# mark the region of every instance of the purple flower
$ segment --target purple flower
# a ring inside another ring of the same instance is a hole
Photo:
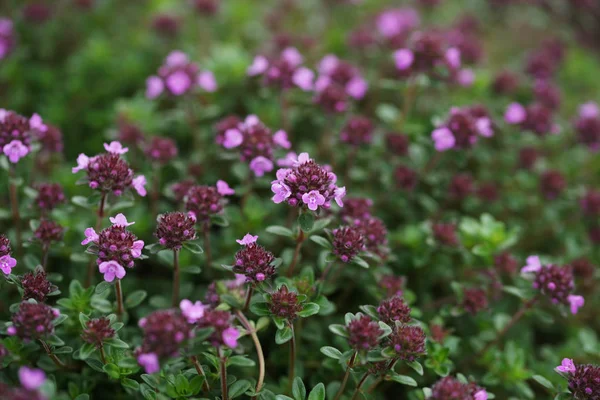
[[[486,117],[481,117],[483,118],[478,118],[476,122],[476,127],[479,134],[485,137],[492,137],[494,133],[492,129],[491,121],[490,119]]]
[[[527,112],[525,108],[521,104],[517,103],[511,103],[507,108],[504,117],[505,121],[510,124],[519,124],[525,121],[527,116]]]
[[[81,243],[82,245],[86,245],[91,242],[97,242],[99,238],[98,234],[95,232],[94,228],[90,227],[85,229],[84,233],[86,237]]]
[[[231,348],[233,348],[237,347],[237,339],[239,338],[240,334],[240,333],[237,329],[233,327],[229,327],[223,331],[222,336],[223,343],[227,346]]]
[[[281,167],[292,167],[297,159],[298,155],[294,152],[288,152],[284,158],[277,160],[277,165]]]
[[[215,77],[211,71],[203,71],[198,74],[197,80],[197,84],[203,89],[208,92],[215,92],[218,86]]]
[[[291,147],[291,144],[288,138],[288,137],[287,133],[283,130],[279,130],[273,135],[273,139],[274,143],[283,148],[288,149]]]
[[[43,385],[46,380],[46,376],[43,370],[40,369],[30,368],[26,366],[21,366],[18,372],[19,379],[21,384],[25,389],[33,391],[38,389],[39,387]]]
[[[254,172],[255,176],[259,177],[263,176],[265,172],[269,172],[273,170],[273,162],[265,157],[259,156],[251,160],[249,165],[250,169]]]
[[[325,197],[318,192],[320,191],[314,190],[313,190],[308,193],[303,194],[302,196],[302,200],[304,204],[307,204],[309,209],[315,212],[318,208],[318,206],[322,206],[325,202]]]
[[[224,136],[224,139],[222,145],[227,149],[229,149],[237,147],[242,144],[243,140],[243,136],[241,132],[237,129],[229,129],[225,132]]]
[[[178,96],[184,94],[192,86],[192,82],[188,74],[184,71],[176,71],[170,75],[166,79],[166,86],[173,95]]]
[[[365,94],[368,89],[368,83],[361,77],[357,76],[352,79],[346,84],[345,89],[347,94],[355,99],[359,100],[363,98]]]
[[[461,58],[460,51],[456,48],[449,48],[446,52],[445,54],[445,58],[448,63],[452,68],[456,69],[460,68],[461,62]]]
[[[557,372],[564,373],[568,374],[576,372],[576,368],[574,363],[572,359],[566,358],[564,358],[561,363],[561,365],[556,367],[555,369]]]
[[[25,145],[19,140],[13,140],[2,148],[4,153],[12,163],[18,163],[19,159],[25,157],[29,152],[29,148]]]
[[[577,314],[579,308],[583,306],[585,302],[583,296],[577,295],[568,295],[567,297],[567,301],[568,301],[570,305],[570,309],[572,314]]]
[[[455,146],[456,141],[452,133],[448,128],[443,127],[437,129],[432,132],[431,136],[434,142],[435,150],[442,152],[450,149]]]
[[[292,82],[301,89],[305,91],[309,91],[313,89],[314,73],[313,71],[305,67],[301,67],[296,70],[292,76]]]
[[[139,195],[143,197],[146,196],[147,192],[145,186],[147,183],[147,181],[144,175],[139,175],[132,180],[131,186],[135,189],[138,194]]]
[[[183,52],[179,50],[175,50],[168,54],[166,58],[165,62],[167,66],[172,67],[176,67],[183,66],[189,62],[189,57]]]
[[[47,131],[47,127],[43,122],[42,118],[36,113],[35,112],[29,120],[29,124],[31,129],[33,130],[37,130],[41,132],[45,132]]]
[[[0,269],[5,275],[9,275],[11,273],[11,269],[15,267],[17,263],[16,259],[12,258],[9,254],[0,257]]]
[[[112,282],[115,278],[122,279],[126,275],[126,271],[120,264],[115,261],[107,261],[99,264],[99,271],[104,274],[104,279],[108,282]]]
[[[203,317],[205,310],[207,306],[203,305],[199,300],[194,303],[187,299],[185,299],[180,302],[180,308],[182,313],[187,319],[189,323],[195,323]]]
[[[474,400],[486,400],[488,399],[488,395],[485,389],[484,389],[477,391],[474,395]]]
[[[263,56],[260,55],[255,57],[252,64],[248,67],[247,71],[247,75],[250,76],[254,76],[263,74],[267,69],[269,65],[269,63],[267,59]]]
[[[329,75],[339,64],[339,60],[336,56],[332,54],[328,54],[322,58],[318,66],[318,70],[320,74],[325,75]]]
[[[459,71],[457,76],[457,80],[460,85],[464,87],[469,87],[473,84],[475,79],[475,75],[472,69],[468,68],[464,68]]]
[[[241,245],[246,245],[246,246],[256,242],[258,238],[258,235],[254,236],[248,233],[240,240],[236,240],[237,243]]]
[[[523,274],[532,273],[538,272],[542,267],[542,265],[538,256],[529,256],[526,260],[526,265],[521,269],[521,273]]]
[[[131,250],[131,254],[133,258],[137,258],[141,257],[142,251],[144,247],[144,241],[140,240],[136,240],[138,241],[134,241]]]
[[[600,116],[600,109],[598,105],[596,103],[592,102],[588,102],[583,104],[579,106],[579,117],[583,119],[591,119]]]
[[[299,51],[294,47],[289,47],[285,49],[284,49],[281,54],[282,58],[295,68],[297,66],[303,63],[303,58]]]
[[[164,85],[162,80],[157,76],[150,76],[146,81],[146,97],[149,99],[153,99],[158,97],[164,90]]]
[[[126,227],[135,224],[135,222],[128,222],[126,217],[121,212],[114,217],[110,217],[109,219],[111,223],[115,226]]]
[[[223,196],[231,195],[235,194],[235,190],[232,189],[228,184],[228,183],[222,180],[218,180],[216,183],[216,187],[219,194]]]
[[[160,366],[158,358],[155,353],[143,353],[138,355],[137,360],[140,365],[144,367],[146,374],[152,374],[157,372],[160,370]]]
[[[80,171],[81,170],[87,170],[90,161],[89,157],[82,153],[78,155],[77,162],[77,167],[73,167],[72,169],[72,173],[76,173]]]
[[[414,54],[411,50],[407,49],[401,49],[394,52],[394,57],[396,68],[401,71],[408,70],[406,69],[410,68],[414,61]]]
[[[334,199],[339,207],[343,207],[344,206],[343,202],[343,198],[344,198],[346,194],[346,190],[345,186],[343,187],[337,187],[334,192]]]
[[[274,203],[278,204],[286,200],[291,195],[291,191],[289,187],[284,183],[280,181],[273,181],[271,188],[272,192],[275,193],[275,194],[272,199]]]
[[[295,167],[299,166],[310,161],[312,161],[311,160],[308,153],[304,152],[299,154],[298,158],[294,161],[292,166]]]
[[[121,143],[117,141],[112,141],[110,144],[104,143],[104,147],[107,152],[120,155],[127,153],[129,149],[125,147],[123,147]]]

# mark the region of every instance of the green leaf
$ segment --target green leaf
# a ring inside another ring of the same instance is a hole
[[[329,326],[329,330],[333,333],[339,336],[345,337],[345,338],[349,337],[347,329],[344,325],[337,324],[333,324]]]
[[[301,311],[297,312],[298,316],[305,318],[314,315],[318,313],[320,309],[319,305],[315,303],[306,303]]]
[[[293,333],[292,329],[288,326],[286,326],[282,329],[277,329],[275,340],[277,344],[282,344],[288,342],[293,337]]]
[[[85,343],[79,350],[79,357],[82,361],[83,360],[87,359],[96,349],[95,344]]]
[[[232,365],[244,367],[251,367],[255,366],[255,362],[251,359],[248,358],[244,356],[233,356],[228,359],[227,364],[228,366]]]
[[[510,286],[503,286],[502,290],[519,298],[524,300],[528,298],[527,293],[525,290],[516,287]]]
[[[369,264],[363,259],[361,257],[355,256],[357,257],[352,258],[352,263],[357,265],[363,268],[367,269],[369,268]]]
[[[325,387],[323,383],[319,383],[313,388],[308,397],[308,400],[325,400]]]
[[[181,373],[176,376],[175,385],[176,389],[178,393],[185,393],[189,388],[189,384],[188,379]]]
[[[185,242],[184,244],[183,242],[183,247],[191,252],[195,254],[200,254],[204,253],[204,252],[202,248],[199,244],[192,242]]]
[[[276,235],[281,236],[292,238],[294,237],[293,231],[285,227],[281,226],[270,226],[266,228],[266,232]]]
[[[295,400],[305,400],[306,396],[306,389],[301,377],[296,377],[294,380],[292,390],[292,396],[293,394]]]
[[[313,213],[308,212],[306,212],[301,214],[298,218],[298,223],[300,227],[301,230],[305,232],[310,232],[312,229],[315,222],[315,218]]]
[[[265,302],[259,302],[251,304],[250,309],[255,315],[260,316],[267,316],[271,315],[268,304]]]
[[[329,346],[325,346],[320,348],[321,353],[322,353],[328,357],[335,359],[340,359],[342,356],[342,352],[336,348],[334,347]]]
[[[402,375],[396,373],[392,371],[393,372],[390,372],[388,376],[390,380],[400,383],[404,385],[416,387],[418,386],[417,382],[411,377],[410,376]]]
[[[128,295],[125,301],[125,305],[127,309],[135,308],[137,306],[142,303],[147,296],[147,292],[143,290],[136,290]]]
[[[554,392],[556,390],[553,384],[549,380],[544,377],[540,375],[533,375],[531,378],[537,382],[541,385],[548,389],[549,389]]]
[[[104,344],[109,345],[116,348],[124,349],[128,349],[129,347],[129,345],[125,342],[117,338],[109,338],[104,341]]]
[[[103,369],[111,378],[115,379],[119,379],[120,377],[120,370],[118,366],[114,364],[110,363],[103,365]]]
[[[229,386],[229,398],[235,398],[240,396],[246,392],[251,386],[250,382],[246,380],[240,380],[233,383],[233,384]]]
[[[95,293],[97,294],[101,294],[112,286],[112,284],[108,282],[104,281],[95,286]]]
[[[83,328],[85,329],[87,326],[87,322],[90,321],[90,318],[86,315],[82,313],[80,313],[79,316],[79,320],[82,327]]]
[[[49,344],[53,346],[62,346],[66,343],[64,341],[57,336],[56,335],[52,335],[46,339],[46,342]]]
[[[322,247],[329,249],[333,248],[332,247],[331,243],[325,238],[321,236],[316,235],[312,235],[309,239],[317,244]]]
[[[55,348],[52,352],[55,354],[69,354],[73,352],[73,348],[68,346],[62,346],[64,347]]]
[[[424,371],[423,370],[423,366],[417,361],[414,361],[410,362],[405,363],[414,370],[420,375],[423,376]]]
[[[89,203],[88,198],[81,196],[74,196],[71,200],[73,204],[74,204],[87,209],[91,209],[93,206],[93,205]]]
[[[73,399],[75,400],[89,400],[89,395],[87,394],[79,394],[78,396]]]
[[[223,227],[225,227],[229,226],[229,222],[225,215],[220,214],[216,214],[211,216],[210,219],[213,224]]]
[[[139,384],[137,381],[127,378],[123,377],[121,380],[121,383],[123,387],[131,389],[136,391],[139,390],[140,385]]]

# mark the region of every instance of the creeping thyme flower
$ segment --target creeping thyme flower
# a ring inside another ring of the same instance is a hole
[[[35,240],[39,242],[44,246],[48,246],[54,242],[59,242],[62,240],[64,229],[63,227],[54,221],[45,219],[40,222],[40,223],[37,229],[35,230],[34,235]]]
[[[459,241],[456,232],[457,224],[449,223],[433,223],[432,226],[432,230],[433,236],[437,242],[443,245],[454,247],[458,245]]]
[[[494,266],[498,271],[508,275],[512,275],[517,271],[518,267],[518,263],[517,259],[507,252],[499,254],[494,257]]]
[[[347,327],[349,336],[348,341],[351,347],[357,350],[368,350],[376,347],[379,343],[380,337],[383,333],[383,331],[376,322],[369,317],[364,315],[363,315],[358,318],[351,321]]]
[[[395,326],[391,335],[387,339],[388,344],[395,352],[397,357],[403,360],[414,361],[416,358],[425,354],[425,345],[426,337],[423,329],[418,326],[406,325],[402,325],[398,326]]]
[[[96,348],[100,348],[103,346],[103,342],[106,340],[114,337],[116,333],[114,329],[110,325],[110,320],[105,317],[88,320],[86,326],[83,331],[81,335],[82,339],[87,343],[94,344]]]
[[[303,58],[297,49],[293,47],[288,47],[282,51],[278,57],[274,58],[269,58],[262,55],[255,57],[252,64],[248,68],[246,73],[250,76],[263,76],[265,84],[271,86],[275,86],[281,89],[288,89],[293,87],[297,87],[305,91],[313,90],[314,71],[302,66]]]
[[[245,247],[238,251],[235,256],[235,263],[233,267],[234,272],[245,276],[247,282],[251,282],[255,283],[264,281],[273,277],[276,271],[272,264],[275,258],[273,254],[261,246],[256,244],[257,236],[253,236],[248,234],[241,240],[236,241]]]
[[[26,340],[33,340],[47,337],[54,333],[54,326],[53,322],[60,313],[58,311],[43,303],[32,303],[25,301],[20,303],[19,308],[12,316],[12,326],[7,327],[7,333],[12,336],[15,335],[21,339]]]
[[[175,201],[179,202],[183,201],[189,190],[195,185],[195,181],[191,179],[186,179],[175,183],[170,186],[170,190],[173,194]]]
[[[117,137],[120,142],[131,145],[139,145],[144,142],[145,139],[143,131],[136,125],[128,121],[127,117],[120,115],[118,119],[118,126]]]
[[[563,175],[559,171],[553,170],[549,170],[544,172],[540,178],[540,189],[545,197],[550,200],[554,199],[560,195],[566,187],[567,183]]]
[[[57,183],[44,183],[36,186],[37,192],[37,196],[35,202],[39,209],[45,212],[50,211],[59,205],[65,202],[65,198],[63,190],[61,185]]]
[[[193,217],[199,222],[207,222],[211,216],[219,213],[223,210],[223,206],[225,202],[224,196],[233,194],[235,192],[223,181],[218,181],[216,186],[204,186],[196,185],[191,187],[188,191],[184,199],[186,209],[193,214]]]
[[[518,157],[518,164],[520,168],[529,170],[533,169],[533,167],[539,156],[539,155],[536,149],[532,147],[525,147],[520,149]]]
[[[600,109],[596,103],[589,102],[581,105],[579,108],[579,114],[574,123],[575,129],[577,133],[577,137],[580,142],[588,146],[592,151],[596,151],[600,150]]]
[[[400,189],[408,191],[412,191],[416,186],[418,181],[418,177],[416,171],[408,167],[403,165],[398,165],[394,171],[394,177],[396,184]]]
[[[581,200],[581,206],[585,215],[592,217],[599,216],[600,214],[600,190],[588,190],[586,192]]]
[[[373,201],[368,198],[349,198],[344,200],[344,207],[340,211],[340,215],[343,220],[348,221],[353,221],[356,219],[365,219],[371,216],[371,210],[373,206]]]
[[[0,18],[0,60],[4,59],[11,53],[13,49],[15,44],[15,40],[13,28],[13,23],[11,19],[5,18]]]
[[[211,309],[206,309],[203,318],[196,323],[199,328],[213,328],[213,332],[208,340],[213,346],[218,347],[224,345],[231,348],[237,347],[237,340],[239,336],[239,332],[232,324],[233,317],[230,312]]]
[[[411,319],[410,312],[411,314],[411,308],[405,303],[404,299],[398,296],[394,296],[394,297],[381,301],[380,305],[377,307],[377,311],[381,320],[382,321],[389,325],[393,325],[397,321],[404,324],[408,323]]]
[[[217,13],[220,4],[220,0],[190,0],[190,2],[195,9],[198,13],[204,16],[211,16]]]
[[[365,116],[355,116],[350,118],[342,129],[340,136],[342,142],[358,147],[364,144],[369,144],[372,140],[374,127],[372,122]]]
[[[180,18],[175,16],[164,13],[160,13],[153,18],[152,23],[152,27],[157,33],[166,37],[171,37],[175,36],[179,33],[180,25]]]
[[[409,138],[405,135],[393,132],[391,132],[386,134],[385,138],[386,142],[386,149],[391,153],[398,156],[404,156],[408,155],[409,143]]]
[[[269,295],[268,306],[271,313],[275,316],[291,321],[295,320],[297,317],[297,313],[301,311],[303,308],[298,298],[298,294],[292,291],[289,291],[286,285],[283,285],[276,291]]]
[[[473,383],[463,383],[454,377],[448,376],[439,380],[431,389],[432,391],[430,399],[433,400],[487,400],[488,398],[487,392],[482,388]]]
[[[378,32],[386,41],[391,47],[396,48],[405,42],[408,35],[411,31],[418,27],[420,20],[418,12],[412,8],[396,8],[392,9],[386,10],[377,16],[376,21],[376,28]]]
[[[162,164],[166,164],[177,156],[178,150],[175,141],[169,138],[161,137],[153,137],[150,142],[147,146],[145,150],[146,155],[153,161]]]
[[[512,72],[507,70],[503,70],[495,76],[494,80],[492,84],[492,89],[494,93],[502,95],[510,95],[514,93],[519,87],[519,79],[518,75]]]
[[[205,292],[204,302],[209,306],[213,307],[213,308],[218,306],[220,302],[220,296],[217,290],[217,286],[215,282],[212,282],[208,287],[206,293]],[[245,277],[243,277],[244,279],[244,283],[245,281]]]
[[[356,67],[345,61],[339,59],[334,55],[328,54],[320,62],[318,68],[319,75],[315,83],[315,87],[316,95],[314,101],[322,107],[327,113],[340,113],[346,110],[349,98],[359,100],[364,97],[368,89],[368,84]]]
[[[4,235],[0,233],[0,270],[6,275],[10,275],[12,268],[16,267],[17,261],[11,255],[12,253],[9,239]]]
[[[12,251],[10,241],[4,234],[0,234],[0,257],[13,254],[12,253]]]
[[[23,296],[22,300],[34,299],[38,302],[44,302],[49,294],[57,289],[47,278],[46,273],[42,270],[37,270],[34,272],[28,272],[21,277],[21,283],[23,290]]]
[[[505,121],[509,124],[518,125],[524,130],[530,131],[539,136],[544,136],[548,134],[555,134],[559,132],[559,128],[552,120],[553,115],[552,110],[541,104],[535,103],[525,107],[518,103],[511,103],[507,108],[504,117]]]
[[[166,248],[178,250],[182,247],[183,243],[196,239],[195,220],[189,216],[181,212],[173,212],[165,214],[159,215],[157,228],[154,234],[158,239],[160,244]]]
[[[347,108],[348,97],[349,97],[343,88],[336,85],[328,85],[318,91],[315,97],[314,102],[322,107],[324,111],[331,114],[344,112]]]
[[[193,336],[192,328],[182,313],[177,310],[171,309],[154,311],[146,317],[141,319],[138,324],[143,331],[144,335],[141,347],[137,352],[144,354],[156,354],[159,358],[176,356],[179,350],[187,340]]]
[[[139,353],[137,356],[137,360],[140,365],[145,369],[146,374],[152,374],[160,371],[160,363],[158,357],[155,353]]]
[[[488,308],[488,296],[485,290],[476,288],[468,288],[463,290],[463,300],[461,305],[464,310],[473,315],[477,314],[479,312]]]
[[[543,80],[535,81],[534,88],[534,94],[536,101],[547,108],[551,110],[556,110],[559,108],[561,100],[561,93],[559,88],[553,84],[547,81]]]
[[[403,288],[406,280],[404,277],[387,274],[389,275],[384,275],[379,279],[378,284],[380,287],[384,289],[388,298],[396,296],[402,296],[403,292]]]
[[[388,253],[387,244],[387,229],[382,220],[376,217],[370,217],[363,219],[358,219],[354,221],[354,225],[362,234],[365,239],[365,245],[367,250],[376,254],[383,258]]]
[[[443,151],[453,148],[460,149],[468,148],[474,145],[480,136],[487,137],[492,137],[494,133],[491,120],[486,110],[480,106],[471,106],[473,107],[456,108],[452,108],[449,116],[444,123],[433,131],[432,138],[434,141],[436,150]]]
[[[365,249],[365,240],[362,234],[356,226],[343,226],[334,230],[333,231],[333,253],[341,260],[346,263],[351,261],[356,256]]]
[[[448,188],[448,192],[449,196],[459,201],[463,200],[469,196],[474,190],[474,185],[472,177],[468,174],[456,174],[452,179]]]
[[[290,205],[296,207],[302,207],[306,206],[309,210],[316,211],[320,207],[327,209],[331,207],[331,202],[335,200],[339,207],[343,207],[343,198],[345,195],[345,187],[339,187],[335,185],[337,179],[336,175],[319,165],[309,158],[308,153],[301,153],[298,158],[294,163],[292,168],[287,168],[279,169],[276,174],[277,179],[272,181],[271,190],[275,194],[272,199],[276,203],[286,202]]]
[[[193,324],[200,320],[204,315],[205,310],[207,306],[202,304],[199,300],[194,303],[187,299],[185,299],[180,302],[180,309],[182,313],[189,323]]]
[[[40,388],[46,380],[46,376],[43,370],[40,369],[30,368],[26,366],[23,366],[19,368],[18,374],[21,385],[25,389],[30,391],[34,391]]]
[[[14,112],[0,109],[0,149],[8,158],[11,163],[16,163],[30,152],[31,148],[31,143],[34,133],[38,131],[46,131],[47,127],[43,123],[39,115],[35,114],[29,119]]]
[[[554,369],[568,380],[568,388],[575,400],[600,400],[600,367],[589,364],[575,364],[572,359],[566,358],[562,360],[562,364]]]

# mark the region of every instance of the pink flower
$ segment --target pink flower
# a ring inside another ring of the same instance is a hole
[[[492,137],[494,133],[492,129],[491,123],[490,119],[486,117],[481,117],[483,118],[478,118],[476,122],[476,127],[479,134],[485,137]]]
[[[526,265],[521,269],[521,273],[524,274],[538,272],[542,267],[540,260],[538,256],[528,256],[526,260]]]
[[[82,153],[78,155],[77,162],[77,167],[73,167],[72,169],[72,173],[76,173],[80,171],[81,170],[86,170],[88,167],[90,159],[89,157]]]
[[[269,63],[267,59],[264,56],[260,55],[255,57],[252,64],[248,67],[247,71],[247,75],[250,76],[254,76],[262,74],[267,70]]]
[[[111,223],[115,226],[126,227],[134,224],[136,222],[128,222],[126,217],[121,212],[114,217],[110,217],[109,219]]]
[[[339,207],[343,207],[344,206],[343,202],[343,198],[344,198],[346,194],[346,190],[345,186],[343,187],[337,187],[334,192],[334,199]]]
[[[146,196],[147,192],[145,188],[147,181],[145,177],[146,176],[140,175],[133,179],[131,184],[138,194],[139,195],[143,197]]]
[[[166,78],[166,85],[170,92],[176,96],[182,95],[192,86],[192,82],[188,74],[183,71],[176,71],[172,74]]]
[[[15,267],[17,263],[16,259],[12,258],[9,254],[0,257],[0,269],[5,275],[9,275],[11,273],[11,269]]]
[[[517,103],[511,103],[507,108],[504,117],[505,121],[510,124],[519,124],[525,121],[527,115],[526,110],[521,104]]]
[[[198,74],[197,81],[198,86],[199,86],[206,91],[211,93],[216,91],[218,86],[215,77],[211,71],[203,71]]]
[[[358,100],[362,99],[368,89],[368,84],[363,78],[359,77],[355,77],[349,81],[346,85],[345,89],[348,95]]]
[[[98,234],[95,232],[94,228],[90,227],[85,229],[84,233],[86,237],[81,243],[82,245],[86,245],[91,242],[96,242],[99,238]]]
[[[282,58],[290,64],[291,66],[296,67],[301,64],[302,64],[303,60],[303,58],[299,51],[294,47],[289,47],[285,49],[284,49],[281,54]]]
[[[149,99],[153,99],[158,97],[164,90],[164,84],[162,80],[157,76],[150,76],[146,81],[146,97]]]
[[[257,273],[256,276],[256,280],[260,282],[264,281],[266,278],[265,274],[263,273]]]
[[[179,50],[174,50],[167,56],[165,62],[167,66],[172,67],[183,66],[189,62],[189,57],[183,52]]]
[[[284,183],[280,181],[274,181],[272,184],[271,189],[274,194],[275,192],[275,194],[272,198],[273,202],[277,204],[278,204],[284,201],[291,195],[291,191],[289,187]]]
[[[475,75],[472,69],[468,68],[464,68],[466,69],[462,69],[458,72],[457,79],[458,83],[462,86],[464,87],[468,87],[472,85],[473,84],[475,79]]]
[[[250,169],[254,172],[255,176],[261,177],[266,173],[264,172],[269,172],[273,170],[273,162],[265,157],[259,156],[251,160],[249,165]]]
[[[18,374],[21,385],[24,388],[31,391],[35,391],[43,385],[46,380],[46,376],[43,370],[40,369],[30,368],[26,366],[23,366],[19,368]]]
[[[146,374],[152,374],[157,372],[160,370],[160,366],[158,358],[155,353],[143,353],[138,355],[137,360],[140,365],[144,367]]]
[[[322,206],[325,202],[325,197],[318,192],[320,191],[314,190],[313,190],[308,193],[303,194],[302,199],[303,203],[307,205],[310,210],[315,211],[318,209],[318,206]]]
[[[478,391],[474,394],[474,400],[486,400],[488,399],[488,395],[486,391],[486,390],[483,389]]]
[[[141,257],[142,251],[144,247],[144,241],[140,240],[138,240],[133,242],[133,245],[131,249],[131,254],[133,258],[137,258]]]
[[[292,77],[292,82],[301,89],[305,91],[309,91],[313,89],[314,73],[313,71],[305,67],[299,67],[294,73]]]
[[[231,348],[233,348],[237,347],[237,339],[239,338],[240,334],[240,333],[237,329],[233,327],[228,327],[230,328],[225,329],[222,334],[222,338],[225,345]]]
[[[599,116],[600,114],[600,109],[596,103],[592,102],[588,102],[581,105],[580,104],[579,111],[579,117],[584,119],[591,118],[595,118]]]
[[[26,156],[29,152],[29,148],[23,144],[20,140],[14,140],[4,146],[3,149],[4,154],[9,158],[10,162],[16,163],[22,158]]]
[[[99,266],[99,270],[104,276],[104,280],[108,282],[112,282],[115,278],[122,279],[126,275],[126,271],[120,264],[115,261],[108,261],[102,262]]]
[[[245,129],[250,128],[259,124],[260,123],[260,119],[256,115],[252,114],[245,117],[243,124],[244,128]]]
[[[331,74],[336,67],[337,67],[339,63],[339,59],[334,55],[330,54],[323,57],[318,66],[318,70],[320,74],[327,75]]]
[[[452,68],[457,69],[460,67],[461,63],[461,58],[460,51],[456,48],[450,48],[446,51],[445,56],[445,58],[448,63]]]
[[[570,304],[570,309],[572,314],[577,314],[579,308],[583,306],[585,302],[583,296],[577,295],[568,295],[567,299]]]
[[[185,299],[180,302],[180,308],[183,314],[187,319],[189,323],[194,323],[201,319],[204,315],[204,311],[207,306],[203,305],[199,300],[193,303],[189,300]]]
[[[576,372],[576,368],[574,363],[572,359],[566,358],[564,358],[561,363],[561,365],[556,367],[555,369],[557,372],[564,373],[568,374]]]
[[[331,83],[331,79],[327,76],[319,76],[315,82],[315,83],[314,87],[316,92],[321,92],[327,88]]]
[[[222,196],[231,195],[235,194],[235,190],[232,189],[228,184],[228,183],[222,180],[218,180],[216,183],[217,190]]]
[[[294,152],[288,152],[284,158],[277,160],[277,165],[281,167],[292,167],[297,159],[298,155]]]
[[[29,120],[30,129],[34,129],[39,131],[41,132],[45,132],[47,131],[47,127],[43,122],[42,118],[36,113],[35,112]]]
[[[273,135],[273,139],[274,143],[283,148],[287,149],[291,148],[291,142],[289,141],[287,133],[283,130],[279,130]]]
[[[442,152],[450,149],[454,147],[455,143],[455,139],[452,133],[448,128],[443,127],[437,129],[433,131],[431,136],[434,142],[434,146],[436,150]]]
[[[121,143],[117,141],[112,141],[110,144],[104,143],[104,147],[106,151],[113,154],[117,154],[121,155],[127,153],[129,148],[123,147]]]
[[[411,67],[414,61],[414,55],[412,51],[408,49],[401,49],[394,52],[394,57],[396,68],[401,71],[403,71]]]
[[[308,153],[304,152],[298,156],[297,160],[295,160],[292,166],[295,167],[299,166],[310,161],[312,161],[311,160]]]
[[[246,279],[245,275],[241,274],[235,274],[235,279],[225,281],[227,289],[233,289],[241,287],[246,281]]]
[[[235,129],[229,129],[225,132],[224,137],[224,139],[222,145],[227,149],[235,148],[236,147],[242,144],[243,140],[243,136],[241,132],[239,130]]]
[[[248,245],[256,242],[258,238],[258,235],[254,236],[248,233],[240,240],[236,240],[237,243],[241,245]]]

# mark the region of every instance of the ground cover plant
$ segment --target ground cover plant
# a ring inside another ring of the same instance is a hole
[[[151,399],[355,400],[360,399],[461,400],[514,399],[600,399],[600,354],[597,283],[600,235],[600,81],[600,2],[584,0],[404,0],[272,0],[257,2],[241,0],[5,0],[0,9],[0,399]]]

